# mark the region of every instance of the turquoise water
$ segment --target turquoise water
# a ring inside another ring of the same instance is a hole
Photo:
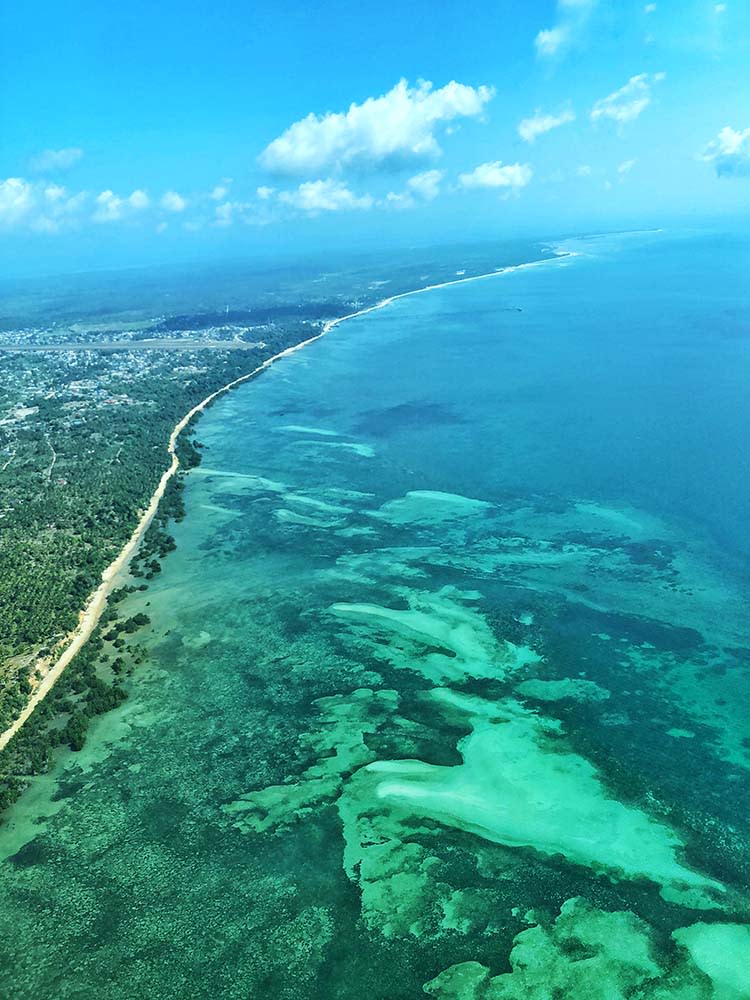
[[[173,529],[179,546],[147,593],[128,600],[153,619],[143,638],[150,652],[125,706],[98,722],[83,753],[68,756],[15,806],[0,834],[0,993],[10,997],[402,998],[612,1000],[625,997],[735,1000],[750,997],[750,647],[747,604],[750,309],[746,285],[750,247],[727,239],[650,234],[572,242],[578,256],[404,299],[344,325],[225,398],[201,418],[204,464],[187,479],[188,518]]]

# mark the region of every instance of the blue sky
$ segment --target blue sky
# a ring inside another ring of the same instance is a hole
[[[0,247],[6,270],[63,270],[258,253],[555,234],[647,225],[736,222],[750,214],[750,6],[746,0],[663,0],[652,3],[607,0],[447,3],[240,2],[236,0],[107,4],[69,0],[5,5],[0,20]]]

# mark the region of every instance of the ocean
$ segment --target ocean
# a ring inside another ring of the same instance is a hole
[[[178,544],[147,591],[127,598],[126,611],[146,611],[152,622],[137,638],[147,651],[125,704],[94,724],[83,752],[67,754],[12,807],[0,832],[0,995],[17,998],[272,998],[276,1000],[493,1000],[497,998],[735,1000],[750,997],[750,619],[747,600],[750,545],[750,243],[719,234],[652,232],[569,239],[541,264],[406,297],[349,321],[219,400],[196,425],[204,460],[186,479],[187,518],[172,529]]]

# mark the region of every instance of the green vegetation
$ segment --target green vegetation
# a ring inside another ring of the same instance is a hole
[[[129,657],[129,666],[123,658],[110,659],[110,655],[104,653],[107,644],[98,631],[73,661],[48,696],[38,707],[29,720],[0,755],[0,809],[4,809],[18,797],[32,776],[45,772],[49,767],[52,750],[64,746],[78,752],[84,746],[88,727],[94,718],[121,704],[127,695],[120,681],[121,675],[131,670],[138,659],[138,651]]]
[[[42,669],[60,640],[76,626],[80,612],[100,581],[102,572],[127,541],[169,463],[166,445],[175,422],[206,396],[300,338],[295,326],[291,339],[281,329],[264,344],[262,354],[211,350],[176,353],[153,352],[8,354],[0,392],[0,729],[5,730],[26,704],[36,672]],[[59,745],[81,748],[89,719],[121,701],[126,695],[116,678],[127,672],[122,653],[128,637],[149,620],[143,614],[120,623],[102,622],[104,636],[89,643],[19,735],[0,754],[0,809],[14,799],[31,775],[47,768],[50,748]],[[173,478],[131,568],[133,576],[147,581],[161,570],[159,561],[176,547],[167,523],[184,517],[181,476]],[[178,441],[177,452],[183,470],[200,464],[200,447],[186,430]],[[110,642],[114,656],[103,678],[93,668],[103,642]],[[125,587],[112,596],[119,598],[133,588]]]

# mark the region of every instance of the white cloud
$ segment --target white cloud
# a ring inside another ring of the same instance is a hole
[[[413,193],[426,200],[432,200],[438,196],[440,190],[439,186],[443,176],[443,172],[436,169],[432,169],[413,176],[407,181],[407,186]]]
[[[0,182],[0,228],[12,228],[26,219],[36,204],[32,185],[22,178],[9,178]]]
[[[84,190],[72,193],[63,185],[45,180],[29,181],[22,178],[10,178],[0,183],[0,228],[22,228],[28,231],[51,233],[88,223],[103,224],[133,220],[139,216],[143,217],[152,204],[145,190],[137,188],[128,195],[121,195],[108,188],[103,190],[95,196]]]
[[[380,207],[388,209],[406,209],[413,208],[417,203],[417,199],[424,201],[432,201],[440,194],[440,184],[444,176],[443,170],[432,169],[417,174],[409,178],[406,183],[406,189],[399,192],[389,191],[384,198],[378,200],[376,204]]]
[[[46,201],[54,204],[60,202],[65,196],[67,192],[65,187],[53,183],[45,186],[43,193]]]
[[[51,232],[56,232],[66,226],[77,223],[89,197],[85,190],[70,196],[66,189],[57,185],[48,185],[44,190],[44,204],[39,206],[39,212],[31,221],[32,230]]]
[[[339,170],[346,167],[368,170],[398,167],[410,162],[424,162],[438,157],[442,152],[436,134],[441,123],[464,117],[478,117],[494,94],[493,88],[485,86],[473,87],[453,81],[435,91],[431,82],[421,81],[413,88],[403,78],[391,91],[376,98],[369,98],[361,104],[352,103],[347,111],[319,116],[312,114],[296,122],[269,144],[259,157],[261,167],[279,174],[297,175],[322,170]]]
[[[533,116],[523,119],[518,126],[518,133],[525,142],[533,143],[538,136],[558,127],[575,120],[575,114],[569,107],[556,115],[542,112],[538,109]]]
[[[638,160],[634,159],[629,159],[619,164],[617,168],[618,174],[623,175],[629,173],[636,164]]]
[[[459,177],[459,184],[466,189],[486,188],[502,188],[516,191],[529,183],[532,177],[532,168],[527,164],[504,164],[500,161],[491,161],[479,165],[472,172],[462,173]]]
[[[545,59],[551,59],[562,55],[580,36],[598,0],[558,0],[557,7],[557,23],[550,28],[545,28],[539,31],[534,40],[534,44],[538,57]]]
[[[636,119],[649,105],[651,101],[651,87],[665,78],[665,73],[649,74],[645,73],[631,77],[625,85],[611,94],[595,102],[589,114],[592,123],[604,118],[610,119],[621,125],[625,124]]]
[[[407,191],[403,192],[397,192],[389,191],[383,200],[379,202],[379,205],[387,209],[409,209],[415,207],[415,201],[411,193]]]
[[[264,221],[258,214],[256,210],[257,206],[252,201],[226,201],[215,207],[214,226],[231,226],[234,222],[260,223]]]
[[[150,200],[146,192],[141,189],[135,189],[127,198],[116,195],[110,188],[101,192],[95,199],[95,208],[91,219],[97,223],[117,222],[129,216],[134,212],[139,212],[149,207]]]
[[[30,169],[36,173],[44,173],[69,169],[77,163],[84,155],[83,150],[75,147],[58,149],[48,149],[32,158],[29,165]]]
[[[95,200],[96,207],[92,217],[93,221],[100,223],[118,221],[122,218],[124,203],[123,199],[115,195],[112,190],[108,189],[99,194]]]
[[[576,175],[580,177],[587,177],[591,176],[592,172],[592,167],[588,164],[583,164],[578,166],[575,170]]]
[[[240,201],[226,201],[216,206],[215,210],[214,225],[221,227],[226,227],[231,225],[237,221],[249,222],[253,207],[252,203]]]
[[[333,179],[329,178],[301,183],[298,188],[292,191],[283,191],[278,194],[278,201],[312,216],[325,212],[371,208],[375,200],[368,194],[361,196],[355,195],[345,184]]]
[[[215,215],[215,224],[223,227],[231,225],[234,220],[234,207],[232,202],[228,201],[216,206]]]
[[[107,188],[94,198],[91,211],[91,195],[84,190],[71,194],[65,186],[42,180],[33,182],[20,178],[10,178],[0,183],[0,228],[22,228],[34,232],[52,233],[81,224],[86,221],[97,223],[118,222],[141,212],[149,207],[151,201],[145,191],[136,188],[129,196],[121,196]]]
[[[209,199],[222,202],[225,201],[229,192],[231,186],[233,182],[233,178],[229,177],[221,177],[219,183],[213,187],[209,194]]]
[[[135,189],[128,198],[129,205],[133,208],[139,210],[147,208],[150,204],[150,200],[146,192],[141,189]]]
[[[700,160],[713,163],[718,176],[731,177],[750,176],[750,128],[742,130],[736,130],[730,126],[726,126],[719,131],[716,138],[706,146],[699,156]]]
[[[561,25],[551,29],[541,29],[535,38],[535,46],[538,55],[545,58],[550,58],[554,56],[564,47],[569,43],[571,35],[569,27],[565,25]]]
[[[727,5],[724,3],[716,3],[714,6],[715,13],[719,14],[723,14],[727,9]]]
[[[647,3],[644,7],[644,13],[648,15],[653,14],[657,9],[657,3]]]
[[[271,187],[267,186],[259,186],[256,191],[257,197],[262,200],[266,201],[270,199],[274,193],[275,189]]]
[[[180,213],[187,207],[187,200],[183,198],[180,194],[172,190],[168,190],[162,197],[160,201],[160,205],[164,210],[175,213]]]
[[[262,199],[264,204],[259,204],[258,200],[227,200],[216,206],[212,224],[216,227],[225,228],[238,223],[261,226],[266,225],[278,219],[279,213],[274,211],[270,200],[274,192],[269,188],[270,193],[267,199]]]

